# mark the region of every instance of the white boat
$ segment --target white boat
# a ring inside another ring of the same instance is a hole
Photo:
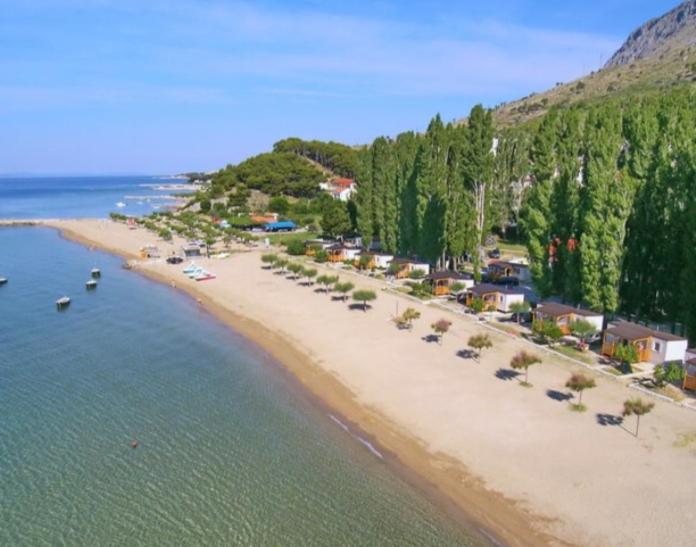
[[[3,285],[7,283],[8,281],[8,279],[4,277],[0,277],[0,285]]]
[[[97,281],[93,279],[92,279],[90,280],[89,280],[85,283],[86,287],[86,289],[90,290],[92,289],[96,289],[97,285]]]
[[[126,203],[120,201],[115,204],[115,206],[121,208],[126,207]]]
[[[207,275],[208,272],[202,268],[199,268],[187,274],[189,278],[195,279],[197,277],[203,275]]]
[[[61,309],[67,307],[70,303],[70,298],[66,296],[63,296],[56,301],[56,305],[58,309]]]
[[[91,271],[91,276],[94,278],[98,278],[101,276],[101,272],[100,269],[96,268],[93,268]]]
[[[182,271],[186,274],[190,273],[196,270],[200,269],[200,267],[193,262],[190,263],[190,264],[185,267]]]

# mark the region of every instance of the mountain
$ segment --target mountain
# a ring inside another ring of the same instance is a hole
[[[603,68],[607,69],[629,64],[643,58],[655,55],[668,49],[691,46],[696,45],[696,0],[688,0],[661,17],[652,19],[641,26],[632,33],[624,43],[609,60]]]
[[[602,69],[568,83],[559,83],[553,88],[541,93],[533,93],[524,98],[497,106],[492,113],[498,126],[513,126],[525,123],[540,117],[552,106],[565,106],[581,102],[591,102],[610,97],[639,95],[652,92],[659,92],[680,85],[696,85],[696,0],[688,0],[664,15],[649,21],[633,32]]]

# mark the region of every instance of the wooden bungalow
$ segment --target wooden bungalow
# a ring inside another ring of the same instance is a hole
[[[356,262],[356,266],[358,265],[360,260],[364,257],[368,257],[366,269],[374,270],[375,268],[386,269],[389,265],[389,263],[393,260],[394,256],[390,254],[383,253],[372,251],[363,251],[355,258]]]
[[[474,284],[473,277],[471,274],[452,271],[441,271],[428,274],[424,279],[424,281],[432,286],[432,294],[436,296],[445,296],[451,294],[451,286],[458,282],[468,288]]]
[[[479,298],[483,301],[484,307],[484,311],[494,311],[509,312],[512,304],[516,302],[524,302],[524,293],[517,289],[496,285],[483,283],[470,288],[467,291],[464,298],[464,303],[468,308],[473,305],[474,299]]]
[[[673,361],[684,362],[687,348],[687,340],[678,336],[668,333],[654,330],[644,326],[628,321],[621,321],[610,324],[604,333],[601,353],[612,358],[618,345],[632,344],[636,349],[639,361],[657,364]]]
[[[513,277],[524,283],[531,281],[531,275],[527,264],[500,260],[494,260],[488,263],[488,277],[493,280],[505,277]]]
[[[323,250],[327,251],[330,247],[336,244],[336,241],[332,240],[318,239],[312,239],[310,240],[305,240],[305,255],[310,256],[314,256],[318,250]]]
[[[684,366],[685,370],[685,374],[683,382],[683,389],[696,390],[696,347],[691,349],[687,349],[685,358],[686,358],[685,364]]]
[[[532,313],[533,322],[547,321],[551,321],[557,325],[565,335],[570,334],[570,325],[577,320],[583,320],[592,324],[598,333],[602,331],[604,318],[602,314],[588,310],[577,308],[554,302],[542,302]]]
[[[361,252],[359,248],[339,244],[335,244],[325,249],[328,255],[328,261],[332,263],[337,263],[347,261],[353,261],[358,258]]]
[[[408,278],[412,272],[417,271],[422,272],[423,276],[427,276],[430,272],[430,266],[428,263],[413,259],[400,257],[394,257],[389,264],[389,268],[395,270],[395,277],[398,279]]]

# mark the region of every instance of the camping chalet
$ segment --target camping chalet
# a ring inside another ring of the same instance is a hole
[[[421,272],[423,276],[427,276],[430,272],[430,266],[428,263],[412,259],[400,257],[394,257],[389,264],[389,268],[393,270],[397,279],[401,279],[409,277],[414,272]]]
[[[524,283],[528,283],[531,279],[531,276],[528,265],[523,263],[498,260],[495,260],[488,263],[488,276],[492,279],[498,279],[506,277],[513,277]]]
[[[628,321],[619,321],[609,325],[604,334],[601,352],[608,357],[612,357],[618,346],[630,344],[636,348],[639,361],[660,364],[673,361],[684,363],[687,347],[687,339],[668,333],[654,330],[644,326]]]
[[[465,288],[473,286],[474,282],[473,277],[471,274],[452,271],[440,271],[429,274],[424,278],[425,282],[430,284],[432,288],[432,294],[436,296],[446,296],[453,292],[451,287],[456,284],[462,285]]]
[[[471,307],[476,298],[480,298],[483,303],[483,307],[484,311],[493,311],[510,312],[513,303],[524,302],[524,293],[514,288],[509,288],[497,285],[483,283],[468,289],[465,295],[464,302],[466,306]]]
[[[591,311],[553,302],[543,302],[532,312],[533,322],[550,321],[556,324],[561,330],[566,335],[570,333],[570,325],[579,320],[585,321],[593,325],[597,332],[601,332],[603,328],[604,315]]]

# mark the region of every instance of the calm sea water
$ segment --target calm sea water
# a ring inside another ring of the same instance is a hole
[[[60,177],[30,178],[0,178],[0,219],[61,218],[106,218],[110,212],[139,216],[161,210],[174,202],[169,196],[183,191],[162,190],[157,187],[166,184],[180,184],[186,181],[181,179],[161,178],[146,176],[127,176],[119,177]]]
[[[55,231],[43,228],[0,228],[0,275],[10,279],[0,290],[0,545],[125,545],[134,546],[173,545],[479,545],[482,540],[458,526],[437,507],[401,479],[371,450],[345,431],[293,387],[266,354],[231,331],[183,295],[121,268],[119,259],[61,239]],[[83,287],[94,265],[104,272],[97,289],[88,293]],[[74,299],[68,309],[59,313],[53,302],[65,293]],[[141,442],[136,450],[129,445],[135,437]]]

